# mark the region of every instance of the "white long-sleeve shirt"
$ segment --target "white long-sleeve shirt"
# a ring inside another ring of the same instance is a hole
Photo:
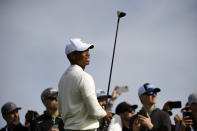
[[[79,130],[84,130],[95,129],[99,127],[99,124],[98,119],[102,118],[102,117],[106,116],[106,113],[99,104],[96,95],[95,90],[95,86],[93,78],[87,73],[83,71],[83,70],[80,66],[76,65],[71,65],[65,72],[62,76],[59,82],[58,91],[58,109],[61,115],[64,122],[64,128],[66,129]]]
[[[114,115],[112,119],[108,128],[108,131],[122,131],[122,127],[123,129],[122,125],[122,121],[119,115],[115,114],[117,115]]]

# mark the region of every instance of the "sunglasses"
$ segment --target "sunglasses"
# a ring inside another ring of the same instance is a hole
[[[53,101],[51,100],[56,100],[57,102],[57,97],[55,96],[50,96],[52,97],[48,97],[47,99]]]
[[[157,95],[157,92],[151,91],[144,94],[148,95],[146,96]]]

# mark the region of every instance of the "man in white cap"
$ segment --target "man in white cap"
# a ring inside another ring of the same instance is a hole
[[[90,75],[84,71],[86,66],[89,65],[90,60],[90,56],[89,49],[92,49],[94,46],[91,44],[84,43],[81,39],[75,38],[77,39],[70,39],[70,43],[66,46],[65,52],[70,63],[71,64],[62,76],[59,82],[59,91],[58,98],[59,104],[58,108],[64,122],[64,127],[66,131],[79,130],[87,130],[92,131],[97,130],[95,129],[99,127],[99,124],[98,119],[102,118],[107,115],[106,114],[105,110],[99,105],[96,95],[95,90],[95,86],[94,81],[91,75]]]
[[[19,109],[20,111],[21,107],[16,106],[16,104],[12,102],[8,102],[4,104],[1,109],[1,112],[4,119],[7,123],[7,124],[4,128],[0,129],[0,131],[28,131],[29,129],[29,128],[24,126],[20,123],[20,119],[18,111]]]
[[[131,118],[131,124],[133,131],[171,131],[171,122],[168,113],[161,110],[155,106],[156,103],[157,93],[160,92],[160,89],[155,87],[154,85],[147,83],[144,84],[144,85],[140,87],[138,91],[138,95],[142,104],[143,105],[141,110],[136,115]]]
[[[98,127],[97,131],[107,131],[108,128],[112,118],[113,112],[112,114],[112,109],[114,102],[114,101],[122,94],[118,92],[118,90],[120,87],[121,86],[116,86],[113,91],[112,94],[113,95],[107,95],[107,93],[102,89],[97,89],[96,92],[98,101],[101,106],[107,113],[107,115],[103,118],[99,120],[99,129]]]

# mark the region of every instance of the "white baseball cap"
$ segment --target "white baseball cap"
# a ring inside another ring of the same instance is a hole
[[[65,51],[66,55],[70,54],[71,52],[78,51],[85,51],[85,50],[94,48],[94,45],[92,44],[88,44],[80,40],[82,39],[79,38],[73,38],[75,39],[70,39],[70,43],[66,46]]]
[[[102,97],[107,97],[107,93],[102,89],[97,89],[96,91],[97,99],[104,98]],[[108,98],[111,98],[111,95],[108,95]]]
[[[190,94],[188,98],[188,103],[190,104],[197,103],[197,92],[193,92],[195,93]]]
[[[146,83],[138,89],[138,96],[142,96],[141,95],[152,91],[156,92],[160,92],[160,89],[155,87],[155,86],[149,83]]]

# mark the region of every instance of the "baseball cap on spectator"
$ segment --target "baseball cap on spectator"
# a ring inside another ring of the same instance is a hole
[[[149,83],[146,83],[138,89],[138,96],[140,96],[147,93],[152,91],[155,92],[160,92],[160,88],[158,88],[153,85]]]
[[[118,105],[116,108],[115,113],[117,114],[127,112],[131,112],[131,110],[132,110],[136,111],[134,110],[139,106],[135,105],[131,105],[126,102],[122,102],[119,104]]]
[[[70,54],[71,52],[78,51],[85,51],[85,50],[94,48],[94,45],[92,44],[88,44],[80,40],[82,39],[79,38],[73,38],[75,39],[70,39],[70,43],[66,46],[65,51],[66,55]]]
[[[41,100],[44,101],[51,97],[57,97],[55,96],[59,93],[58,92],[56,89],[52,88],[48,88],[44,90],[41,95]]]
[[[197,92],[193,92],[195,93],[190,94],[188,98],[188,103],[190,104],[197,103]]]
[[[2,106],[1,111],[2,115],[5,115],[15,110],[19,110],[22,108],[17,106],[16,105],[16,104],[12,102],[8,102],[6,103]]]
[[[98,99],[102,98],[107,97],[107,95],[105,91],[101,89],[97,89],[99,90],[96,90],[97,99]],[[111,98],[111,95],[108,95],[108,99],[109,98]]]

